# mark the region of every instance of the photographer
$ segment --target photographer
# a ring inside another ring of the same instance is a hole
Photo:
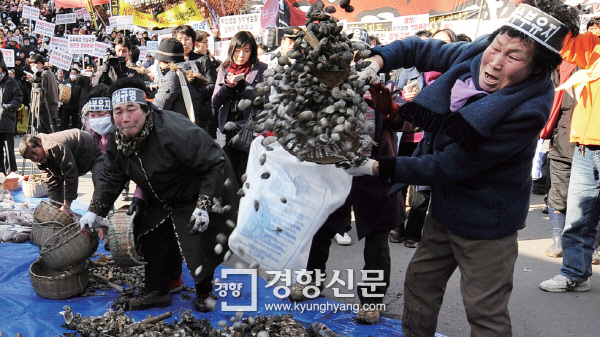
[[[108,54],[105,58],[103,64],[100,68],[98,74],[96,74],[92,81],[92,86],[94,87],[101,83],[111,86],[110,85],[120,78],[129,77],[136,77],[145,80],[144,75],[133,69],[127,67],[127,63],[131,61],[131,51],[132,47],[129,39],[123,36],[119,36],[114,40],[113,45]]]
[[[30,79],[32,86],[31,109],[32,115],[39,113],[37,128],[38,133],[51,133],[56,131],[55,127],[58,114],[58,103],[59,99],[58,84],[58,80],[52,71],[50,67],[44,66],[44,58],[38,54],[34,54],[29,58],[28,62],[34,74]]]

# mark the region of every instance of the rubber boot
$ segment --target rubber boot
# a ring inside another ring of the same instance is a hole
[[[562,248],[561,239],[562,233],[564,229],[565,224],[566,214],[560,212],[553,208],[549,207],[549,212],[551,235],[554,242],[551,246],[546,249],[545,254],[550,257],[554,257],[557,258],[562,257]]]

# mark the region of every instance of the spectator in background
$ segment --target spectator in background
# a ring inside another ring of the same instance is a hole
[[[71,93],[70,100],[62,105],[61,124],[61,130],[66,130],[72,128],[80,128],[80,103],[82,95],[81,92],[81,88],[78,83],[79,71],[77,68],[71,68],[69,74],[69,78],[63,82],[67,85],[71,87]]]
[[[151,54],[147,54],[146,59],[143,65],[144,67],[144,68],[148,69],[154,62],[153,56]]]
[[[15,79],[10,76],[3,57],[0,52],[0,90],[1,94],[0,121],[0,170],[5,176],[9,173],[17,170],[17,166],[14,151],[14,134],[16,127],[16,114],[22,103],[23,99],[23,93],[20,86]],[[9,167],[5,167],[4,162],[4,152],[8,157]]]
[[[472,39],[467,35],[463,33],[456,35],[456,41],[458,42],[463,41],[469,43],[473,42],[472,41]]]
[[[38,90],[32,90],[32,103],[31,114],[39,110],[38,132],[48,134],[56,131],[56,124],[58,116],[58,80],[52,71],[50,67],[45,66],[45,60],[41,55],[35,54],[30,57],[28,61],[35,75],[31,78],[33,87]]]
[[[382,45],[382,44],[377,36],[369,36],[369,42],[371,47],[374,47]]]

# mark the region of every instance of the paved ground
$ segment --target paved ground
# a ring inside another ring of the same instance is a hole
[[[548,216],[542,213],[543,201],[542,196],[532,194],[526,228],[519,232],[519,256],[516,264],[514,278],[514,289],[509,306],[513,323],[513,336],[534,336],[555,337],[574,336],[578,337],[589,336],[600,336],[600,325],[597,320],[600,309],[600,282],[597,275],[600,274],[600,266],[594,266],[594,276],[590,278],[592,288],[589,292],[552,294],[540,290],[538,284],[558,273],[562,260],[545,256],[544,251],[550,244],[548,224]],[[449,281],[438,323],[438,332],[452,337],[468,336],[470,331],[465,315],[459,287],[459,275],[457,271]],[[404,272],[414,250],[399,244],[390,244],[393,265],[392,282],[384,302],[387,306],[385,316],[400,320],[402,316],[403,304],[403,290]],[[344,247],[333,242],[328,267],[343,270],[350,268],[360,270],[363,264],[362,254],[363,242],[357,241],[355,229],[349,232],[354,241],[352,245]],[[89,204],[93,191],[90,174],[80,178],[79,195],[78,199]],[[331,290],[325,290],[324,295],[328,298],[335,299]],[[15,144],[17,156],[19,138],[15,138]],[[18,165],[21,170],[22,160],[18,156]],[[126,202],[116,201],[117,208]],[[333,275],[330,269],[327,275]],[[135,190],[132,183],[131,191]]]

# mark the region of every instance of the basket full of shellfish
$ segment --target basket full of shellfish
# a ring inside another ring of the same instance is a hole
[[[44,179],[42,174],[33,174],[23,178],[22,187],[23,194],[27,197],[34,197],[39,198],[48,196],[48,186]]]
[[[260,97],[269,96],[269,102],[263,105],[264,110],[258,112],[253,126],[255,132],[272,131],[286,150],[301,160],[325,164],[340,162],[354,157],[358,151],[370,142],[369,134],[374,126],[366,121],[368,106],[362,98],[371,84],[358,76],[358,72],[369,63],[360,61],[370,56],[369,46],[364,41],[355,41],[343,29],[332,15],[336,11],[332,6],[325,8],[323,2],[317,0],[307,13],[306,29],[297,32],[293,49],[288,55],[279,56],[275,67],[264,71],[265,82],[257,84],[255,88]],[[289,26],[287,34],[294,33]],[[253,103],[260,105],[260,98]],[[249,104],[243,100],[239,104]]]

